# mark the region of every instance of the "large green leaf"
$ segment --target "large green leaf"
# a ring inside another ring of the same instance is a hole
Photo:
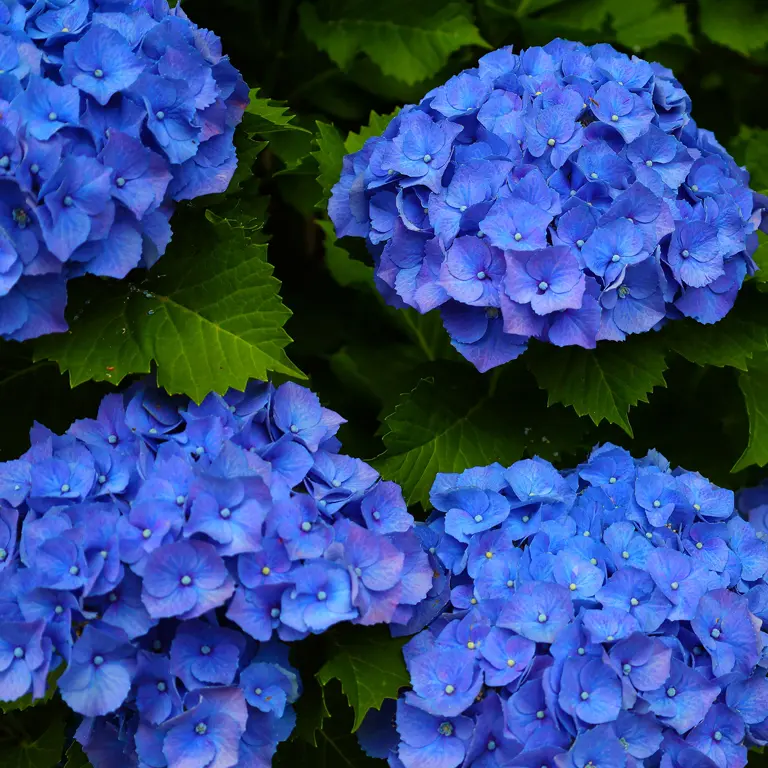
[[[692,38],[688,25],[685,7],[673,0],[633,0],[629,3],[624,0],[603,0],[618,42],[635,50],[649,47],[673,38],[692,44]]]
[[[668,323],[661,333],[648,336],[648,342],[660,345],[677,353],[689,361],[701,366],[729,367],[747,371],[753,357],[768,351],[768,303],[763,295],[747,284],[741,292],[733,309],[719,322],[707,325],[686,319]],[[755,283],[763,271],[757,271]]]
[[[750,363],[748,371],[740,375],[739,384],[744,397],[749,419],[749,437],[747,447],[731,471],[737,472],[753,464],[763,467],[768,463],[768,352],[757,357]]]
[[[541,395],[525,371],[514,363],[488,376],[481,375],[465,363],[440,362],[432,365],[433,375],[426,377],[410,392],[403,395],[393,413],[386,418],[383,441],[386,451],[372,463],[385,478],[399,483],[409,504],[419,502],[425,507],[429,507],[429,490],[438,472],[458,472],[470,467],[498,462],[508,465],[527,454],[557,459],[559,454],[581,443],[587,424],[565,409],[546,409]],[[553,448],[550,441],[557,436],[556,444]]]
[[[665,386],[664,373],[667,367],[663,347],[651,333],[629,339],[623,343],[602,342],[593,350],[572,347],[556,348],[550,345],[535,345],[525,354],[525,360],[542,388],[548,392],[549,403],[559,403],[572,406],[580,416],[589,415],[596,425],[604,420],[619,425],[632,437],[632,431],[628,417],[629,408],[640,402],[647,402],[647,396],[657,386]]]
[[[340,67],[345,70],[361,52],[367,55],[384,73],[408,84],[412,84],[436,74],[447,62],[449,56],[462,47],[471,45],[488,47],[471,18],[471,7],[463,0],[419,0],[391,0],[385,4],[368,0],[344,0],[336,3],[325,3],[320,13],[314,4],[303,2],[299,9],[302,28],[306,35]]]
[[[543,43],[555,36],[569,36],[587,43],[613,40],[636,51],[668,41],[693,43],[687,19],[685,7],[674,0],[582,0],[561,0],[555,3],[544,0],[522,1],[515,12],[531,40]],[[503,0],[483,0],[495,12],[503,14],[511,4]]]
[[[65,724],[60,714],[49,714],[45,719],[46,728],[38,738],[32,739],[22,739],[10,747],[3,746],[1,761],[3,768],[54,768],[59,765],[64,748],[65,740]]]
[[[370,289],[374,288],[372,267],[352,258],[347,250],[337,244],[333,224],[327,220],[317,220],[317,224],[324,231],[324,239],[323,243],[326,266],[338,284],[345,287],[352,286],[361,286]]]
[[[91,768],[87,757],[80,746],[77,742],[74,742],[67,750],[66,755],[66,763],[64,764],[64,768]]]
[[[317,746],[317,733],[322,731],[325,720],[330,717],[325,698],[324,687],[316,680],[312,678],[305,681],[302,693],[295,705],[295,709],[297,717],[296,726],[292,736],[293,740],[301,740],[312,746]]]
[[[760,290],[766,290],[768,282],[768,235],[764,234],[760,229],[757,233],[758,239],[758,248],[752,256],[759,268],[753,278],[758,285]],[[768,163],[768,157],[765,162]]]
[[[347,154],[350,154],[360,150],[368,139],[375,136],[380,136],[385,130],[391,121],[399,113],[399,108],[392,113],[380,115],[376,112],[372,110],[370,114],[368,123],[360,128],[359,131],[351,131],[345,140],[344,147]]]
[[[324,690],[324,700],[329,704],[325,710],[322,730],[318,730],[316,743],[295,736],[279,745],[277,752],[272,761],[273,768],[382,768],[384,761],[368,757],[362,750],[355,735],[352,731],[354,713],[347,703],[338,682],[333,679]],[[296,723],[298,731],[301,716]],[[302,695],[296,705],[301,703]]]
[[[737,136],[730,142],[729,147],[737,161],[746,166],[750,174],[750,184],[754,190],[768,190],[768,130],[760,128],[742,125]]]
[[[257,134],[264,137],[268,137],[272,134],[288,131],[297,131],[307,133],[309,131],[294,123],[295,116],[289,109],[286,103],[266,98],[258,98],[259,89],[255,88],[250,91],[250,102],[246,110],[246,125],[249,133]]]
[[[759,50],[768,44],[768,6],[761,0],[700,0],[699,5],[699,16],[701,31],[713,41],[746,55]]]
[[[330,197],[331,189],[339,180],[342,168],[342,164],[345,153],[344,143],[338,130],[335,126],[318,121],[317,126],[318,131],[316,138],[317,149],[310,154],[317,160],[319,171],[318,181],[323,191],[323,203]]]
[[[243,390],[249,378],[266,378],[270,371],[298,377],[304,376],[288,359],[283,348],[291,341],[283,327],[290,314],[278,295],[279,284],[266,258],[267,245],[250,242],[242,230],[199,220],[193,227],[177,223],[175,239],[168,252],[141,282],[88,279],[73,285],[70,296],[70,332],[41,338],[35,348],[35,359],[56,360],[63,371],[69,371],[72,387],[90,379],[118,384],[128,374],[149,372],[153,361],[158,365],[158,383],[172,393],[185,393],[199,403],[209,391],[225,392],[230,386]]]
[[[347,629],[344,633],[336,633],[328,650],[329,658],[316,675],[324,687],[333,679],[339,680],[343,691],[355,713],[353,732],[359,728],[367,712],[372,709],[380,709],[385,699],[397,699],[400,689],[409,685],[410,679],[403,659],[402,648],[406,640],[393,638],[385,628],[381,627]]]

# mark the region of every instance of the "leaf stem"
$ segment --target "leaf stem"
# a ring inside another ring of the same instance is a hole
[[[409,312],[405,312],[403,316],[406,323],[412,331],[420,347],[429,361],[434,362],[436,358],[426,339],[421,331],[418,327],[412,320]]]

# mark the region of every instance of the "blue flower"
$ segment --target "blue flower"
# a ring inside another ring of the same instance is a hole
[[[224,603],[232,594],[234,585],[224,563],[212,545],[198,541],[188,541],[169,544],[156,549],[150,556],[144,572],[142,599],[150,615],[154,618],[171,617],[194,618]]]
[[[240,658],[245,649],[245,639],[239,632],[206,624],[202,621],[194,620],[181,625],[171,645],[170,666],[171,672],[182,681],[187,690],[194,690],[215,684],[228,685],[234,681],[240,662]]]
[[[505,470],[497,464],[436,477],[430,498],[435,508],[421,537],[446,582],[449,601],[430,595],[418,614],[431,622],[403,648],[412,688],[398,700],[399,759],[420,767],[439,757],[416,751],[434,743],[429,720],[417,733],[411,727],[417,710],[448,719],[470,718],[472,736],[465,757],[486,766],[507,765],[517,768],[656,765],[743,768],[747,745],[768,743],[768,687],[762,674],[761,618],[766,612],[765,572],[768,546],[751,526],[737,515],[731,495],[695,473],[673,468],[655,450],[640,460],[611,444],[596,447],[578,469],[561,472],[539,458],[520,461]],[[509,509],[489,526],[473,528],[475,509],[480,516],[495,496],[507,500]],[[745,509],[762,505],[767,497],[763,488],[744,494]],[[503,710],[503,727],[499,725],[498,703]]]
[[[453,151],[453,140],[462,130],[462,126],[448,122],[434,122],[426,113],[419,111],[411,111],[401,117],[399,134],[392,142],[390,151],[382,164],[383,168],[410,178],[415,179],[435,193],[439,192],[441,179]]]
[[[742,765],[747,763],[747,751],[743,744],[745,733],[745,724],[741,717],[723,704],[715,704],[702,722],[691,731],[687,738],[688,743],[706,755],[717,765]]]
[[[162,743],[162,753],[170,766],[209,766],[217,768],[230,768],[238,764],[240,739],[245,730],[247,722],[247,710],[242,692],[236,688],[205,689],[187,696],[187,710],[164,724],[164,739]]]
[[[283,593],[280,617],[281,621],[299,632],[323,632],[335,623],[352,620],[358,616],[358,610],[352,606],[352,584],[350,574],[345,568],[331,564],[314,563],[305,565],[293,574],[293,588]]]
[[[553,584],[528,582],[517,589],[503,609],[498,626],[506,627],[535,642],[552,643],[559,632],[573,619],[573,608],[568,588]]]
[[[146,765],[236,765],[245,760],[268,761],[293,729],[300,683],[283,646],[271,639],[293,642],[343,621],[392,624],[401,633],[421,628],[435,608],[422,609],[422,601],[448,584],[423,549],[398,485],[379,481],[377,472],[363,462],[340,454],[335,434],[343,420],[301,387],[252,382],[243,393],[211,394],[199,404],[168,396],[148,382],[139,382],[122,394],[105,397],[95,418],[78,421],[61,437],[36,424],[25,458],[0,464],[0,579],[2,586],[0,645],[0,697],[43,696],[50,667],[62,664],[61,693],[71,708],[86,717],[76,735],[94,765],[136,754]],[[480,642],[487,626],[445,642]],[[497,494],[497,501],[505,510],[509,503]]]
[[[624,768],[627,764],[626,750],[624,746],[608,726],[601,726],[578,735],[567,756],[567,761],[557,761],[558,767],[567,768],[582,768],[587,765],[599,766],[603,764],[612,768]]]
[[[498,294],[502,278],[505,272],[505,263],[501,252],[476,237],[465,236],[456,239],[449,250],[441,269],[441,285],[450,297],[470,306],[499,306]]]
[[[467,649],[448,649],[437,647],[432,651],[414,659],[410,667],[411,678],[414,694],[407,697],[408,703],[434,715],[456,716],[464,712],[472,703],[482,687],[484,675],[476,668],[475,654]]]
[[[216,543],[217,550],[223,555],[233,555],[257,550],[260,544],[263,524],[272,502],[267,485],[259,478],[244,478],[222,479],[207,475],[191,485],[189,495],[191,502],[189,517],[184,526],[185,535],[202,534]]]
[[[480,223],[481,231],[486,235],[493,246],[504,250],[527,251],[543,249],[547,244],[546,234],[548,226],[552,220],[551,214],[524,200],[512,197],[497,200],[488,214]]]
[[[0,12],[6,34],[0,35],[0,68],[3,73],[3,117],[0,127],[0,174],[5,188],[0,218],[9,236],[0,250],[0,336],[20,340],[65,330],[66,281],[86,273],[121,278],[138,265],[150,266],[163,254],[171,237],[170,219],[175,202],[225,190],[235,170],[234,134],[248,101],[247,90],[238,73],[222,54],[219,40],[210,31],[200,31],[187,16],[160,2],[147,9],[138,0],[98,7],[84,0],[27,9],[18,3]]]
[[[27,89],[16,97],[11,106],[26,117],[28,134],[36,139],[43,141],[49,140],[57,132],[67,126],[77,126],[79,121],[80,97],[77,89],[69,85],[60,86],[51,81],[38,76],[31,76]]]
[[[622,279],[601,294],[600,301],[603,311],[602,324],[597,337],[612,340],[624,340],[627,334],[640,333],[650,330],[664,318],[664,300],[662,295],[657,267],[648,260],[627,268]]]
[[[136,650],[123,631],[90,623],[74,645],[68,666],[58,683],[62,698],[74,710],[88,717],[105,715],[116,710],[126,700],[131,688],[131,682],[136,666]]]
[[[45,694],[47,677],[52,658],[50,638],[44,637],[45,621],[39,620],[32,622],[3,622],[0,626],[0,700],[12,702],[30,692],[36,698]]]
[[[585,279],[579,268],[578,261],[566,247],[555,246],[530,253],[510,254],[507,258],[507,272],[504,284],[505,293],[518,304],[529,304],[537,315],[546,315],[561,310],[581,307],[585,286]]]
[[[714,676],[719,677],[735,671],[746,675],[757,664],[761,646],[753,615],[749,611],[747,599],[724,589],[711,591],[702,597],[697,607],[696,614],[691,621],[691,626],[711,658]]]
[[[176,684],[176,680],[171,672],[169,659],[161,655],[140,651],[137,660],[137,669],[134,681],[136,706],[143,720],[152,725],[157,725],[180,713],[182,708],[182,701]]]
[[[376,265],[377,284],[388,300],[426,312],[439,307],[455,348],[481,371],[514,359],[530,337],[557,345],[593,348],[600,339],[623,341],[627,334],[645,332],[682,314],[704,323],[718,322],[731,308],[747,272],[755,269],[751,258],[766,199],[748,190],[748,178],[708,131],[699,128],[690,116],[691,100],[670,71],[599,43],[591,47],[558,39],[546,46],[513,53],[510,47],[497,50],[399,112],[381,136],[369,138],[361,149],[344,159],[341,176],[333,190],[328,210],[339,234],[365,238]],[[545,250],[567,246],[574,261],[576,292],[540,311],[514,275],[526,262],[520,252]],[[494,248],[504,252],[508,290],[500,292],[488,268],[495,265]]]
[[[253,707],[263,712],[273,713],[278,717],[282,717],[287,704],[294,702],[298,697],[298,688],[296,676],[287,670],[276,664],[258,662],[254,662],[242,671],[240,677],[240,684],[245,694],[246,701]]]
[[[613,722],[617,717],[621,709],[622,697],[621,683],[617,674],[600,660],[585,658],[570,659],[565,663],[560,683],[561,687],[558,702],[564,710],[584,723],[597,724]]]
[[[103,106],[117,93],[125,90],[130,87],[144,70],[145,65],[132,51],[130,46],[122,35],[106,26],[98,25],[91,28],[77,42],[67,45],[64,50],[64,62],[61,69],[62,77],[66,83],[70,83],[80,90],[91,95]]]
[[[420,768],[426,764],[435,768],[456,768],[463,763],[473,728],[472,720],[467,717],[447,717],[431,715],[399,700],[397,707],[397,727],[402,739],[398,749],[398,755],[405,768]]]
[[[663,685],[654,691],[644,693],[643,697],[647,701],[651,711],[659,717],[662,723],[675,729],[679,734],[683,734],[701,722],[720,692],[720,686],[707,680],[701,673],[688,667],[676,659],[672,659],[669,677]]]

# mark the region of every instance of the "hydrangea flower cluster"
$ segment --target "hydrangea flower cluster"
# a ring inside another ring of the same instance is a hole
[[[0,227],[0,337],[18,341],[65,329],[66,280],[86,273],[121,278],[136,266],[150,267],[164,252],[172,236],[170,222],[175,202],[225,190],[237,166],[232,136],[248,102],[248,87],[223,52],[217,35],[190,22],[178,3],[172,10],[165,0],[7,0],[0,4]]]
[[[455,348],[483,371],[519,356],[531,337],[560,346],[576,345],[592,349],[598,340],[624,340],[627,335],[649,331],[668,319],[687,317],[713,324],[728,312],[747,273],[756,269],[752,259],[765,200],[752,194],[747,171],[739,168],[711,132],[698,128],[690,116],[691,99],[668,68],[620,53],[608,44],[588,46],[559,39],[515,54],[510,46],[482,56],[477,68],[466,70],[398,113],[381,136],[369,139],[360,151],[346,157],[328,209],[339,236],[365,237],[375,261],[377,286],[391,303],[425,313],[438,307]]]
[[[340,454],[336,432],[344,420],[304,387],[253,382],[244,391],[208,396],[199,406],[143,383],[103,399],[96,419],[77,420],[62,437],[37,424],[31,431],[32,446],[20,459],[0,464],[0,700],[43,695],[50,670],[64,671],[57,683],[64,702],[85,718],[77,734],[95,768],[137,765],[161,768],[267,766],[276,746],[290,734],[299,682],[287,662],[286,643],[319,633],[340,622],[406,624],[432,586],[433,573],[397,484],[380,481],[377,472],[362,461]]]
[[[403,649],[413,686],[397,703],[396,728],[389,743],[383,738],[363,741],[396,768],[455,768],[459,765],[516,768],[743,768],[748,746],[768,743],[768,660],[762,622],[768,619],[768,546],[734,510],[733,492],[714,486],[699,474],[671,467],[655,450],[641,460],[610,444],[595,448],[586,463],[562,474],[541,458],[517,462],[507,469],[497,464],[437,477],[430,496],[437,511],[420,532],[436,570],[444,572],[442,612]]]

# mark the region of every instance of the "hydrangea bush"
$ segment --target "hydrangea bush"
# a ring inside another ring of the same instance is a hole
[[[278,743],[291,733],[300,682],[287,661],[287,644],[342,622],[406,624],[432,585],[432,570],[398,488],[362,461],[340,454],[336,433],[344,419],[321,406],[316,396],[299,385],[252,382],[245,391],[209,396],[199,406],[185,398],[172,398],[145,382],[103,399],[97,418],[76,421],[62,437],[37,424],[31,432],[32,446],[21,458],[0,465],[0,701],[43,696],[50,671],[59,671],[58,688],[67,706],[85,717],[76,735],[95,768],[134,765],[175,768],[267,765]]]
[[[562,473],[542,459],[521,460],[507,469],[497,464],[438,476],[430,494],[436,511],[420,532],[435,569],[443,573],[442,600],[432,600],[432,623],[404,647],[412,688],[397,703],[395,732],[366,727],[362,742],[377,756],[388,756],[392,768],[455,768],[460,765],[547,768],[743,768],[749,746],[768,743],[768,661],[762,623],[768,616],[768,544],[735,510],[733,492],[714,486],[700,474],[672,468],[655,450],[639,461],[612,444],[595,447],[586,463]]]
[[[594,347],[599,340],[620,341],[685,316],[707,324],[719,321],[729,312],[746,275],[751,273],[764,201],[749,190],[749,176],[707,130],[701,129],[691,117],[691,99],[669,69],[619,52],[607,43],[591,46],[559,40],[515,53],[509,46],[483,56],[476,67],[462,72],[400,111],[381,135],[368,139],[360,150],[345,157],[340,181],[335,185],[328,209],[339,236],[364,237],[375,262],[377,287],[392,304],[426,313],[438,307],[454,347],[482,371],[518,357],[531,337],[560,346]]]
[[[249,99],[246,84],[224,54],[218,36],[191,23],[178,4],[171,10],[166,0],[73,0],[69,2],[7,0],[0,4],[0,223],[4,235],[0,242],[0,337],[22,340],[65,329],[66,280],[86,273],[122,279],[135,266],[151,266],[163,254],[172,236],[170,222],[175,202],[225,190],[237,165],[232,137]]]

